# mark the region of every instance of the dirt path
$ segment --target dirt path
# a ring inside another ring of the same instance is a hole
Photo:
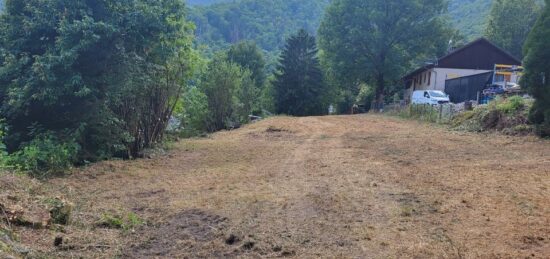
[[[550,142],[531,138],[521,138],[453,132],[426,124],[379,116],[275,118],[250,125],[237,131],[218,133],[209,138],[188,140],[176,144],[169,155],[147,160],[102,163],[78,172],[68,178],[56,179],[44,184],[43,191],[70,198],[76,205],[72,223],[63,230],[67,241],[65,249],[54,248],[51,243],[56,232],[35,230],[20,231],[22,241],[47,256],[82,257],[111,257],[116,256],[138,258],[163,257],[169,258],[222,257],[380,258],[550,258]],[[124,229],[105,228],[97,225],[103,215],[126,215],[130,213],[138,215],[147,224]]]

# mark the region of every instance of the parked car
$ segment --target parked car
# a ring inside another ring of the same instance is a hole
[[[483,94],[486,95],[497,95],[505,93],[503,86],[499,85],[492,85],[483,91]]]
[[[412,104],[422,104],[437,105],[441,104],[450,103],[450,101],[449,96],[445,93],[441,91],[435,90],[420,90],[418,91],[414,91],[411,100]]]

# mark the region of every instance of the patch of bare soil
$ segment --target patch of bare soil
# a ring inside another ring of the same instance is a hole
[[[124,254],[128,257],[134,258],[168,257],[175,258],[181,257],[183,253],[187,254],[192,253],[196,256],[200,255],[206,244],[214,240],[223,238],[223,231],[226,226],[227,218],[211,214],[200,210],[192,209],[183,211],[172,216],[165,222],[142,228],[143,229],[137,233],[147,239],[140,244],[134,245]]]
[[[358,116],[295,118],[279,117],[257,122],[235,131],[220,132],[207,138],[180,141],[168,155],[134,161],[111,161],[76,170],[68,177],[39,182],[18,176],[0,176],[0,203],[29,212],[30,216],[49,208],[48,201],[57,198],[75,205],[67,225],[51,224],[38,228],[0,223],[0,229],[9,229],[15,240],[37,257],[64,258],[219,258],[224,257],[253,258],[264,257],[327,258],[547,258],[550,254],[550,142],[532,137],[516,137],[493,134],[478,134],[449,131],[432,125],[394,118],[368,115]],[[110,218],[110,227],[99,227]]]

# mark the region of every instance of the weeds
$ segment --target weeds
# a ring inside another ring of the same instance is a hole
[[[36,177],[45,177],[52,174],[58,174],[62,173],[72,166],[80,149],[79,145],[72,141],[62,141],[48,132],[39,136],[24,146],[21,150],[9,155],[2,153],[4,166],[21,171],[27,172]]]
[[[70,218],[72,211],[72,205],[70,204],[66,201],[59,198],[55,198],[53,199],[46,199],[45,203],[49,204],[50,210],[50,215],[52,219],[52,223],[56,224],[65,225],[69,224]]]
[[[495,105],[496,105],[496,109],[504,113],[509,114],[519,111],[526,106],[526,102],[525,101],[522,97],[518,96],[514,96],[504,100],[496,100]]]
[[[528,110],[530,109],[531,103],[519,96],[515,96],[506,99],[498,98],[494,101],[486,105],[477,106],[474,110],[461,113],[454,117],[450,123],[452,129],[473,132],[498,131],[504,134],[511,135],[526,135],[532,133],[534,130],[528,121]]]
[[[130,212],[123,216],[115,214],[104,213],[101,218],[97,224],[98,226],[106,228],[119,229],[126,231],[133,231],[138,227],[145,224],[145,221],[141,219],[138,215],[132,212]]]
[[[425,105],[411,104],[405,109],[403,109],[397,112],[397,115],[402,118],[413,119],[434,123],[438,122],[439,112],[436,107],[429,105]]]

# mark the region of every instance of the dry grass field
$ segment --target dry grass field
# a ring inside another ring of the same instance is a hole
[[[428,124],[382,116],[358,116],[293,118],[279,117],[265,120],[235,131],[218,133],[209,137],[186,140],[176,143],[167,155],[135,161],[110,161],[75,170],[70,176],[41,182],[18,176],[5,175],[0,178],[1,196],[4,200],[15,200],[23,207],[30,207],[50,197],[59,197],[74,204],[70,225],[46,228],[9,227],[18,234],[21,243],[32,249],[33,256],[51,258],[191,258],[232,257],[247,258],[270,257],[315,258],[550,258],[550,142],[532,137],[514,137],[456,132]],[[63,244],[56,247],[53,243],[56,236],[63,237]]]

